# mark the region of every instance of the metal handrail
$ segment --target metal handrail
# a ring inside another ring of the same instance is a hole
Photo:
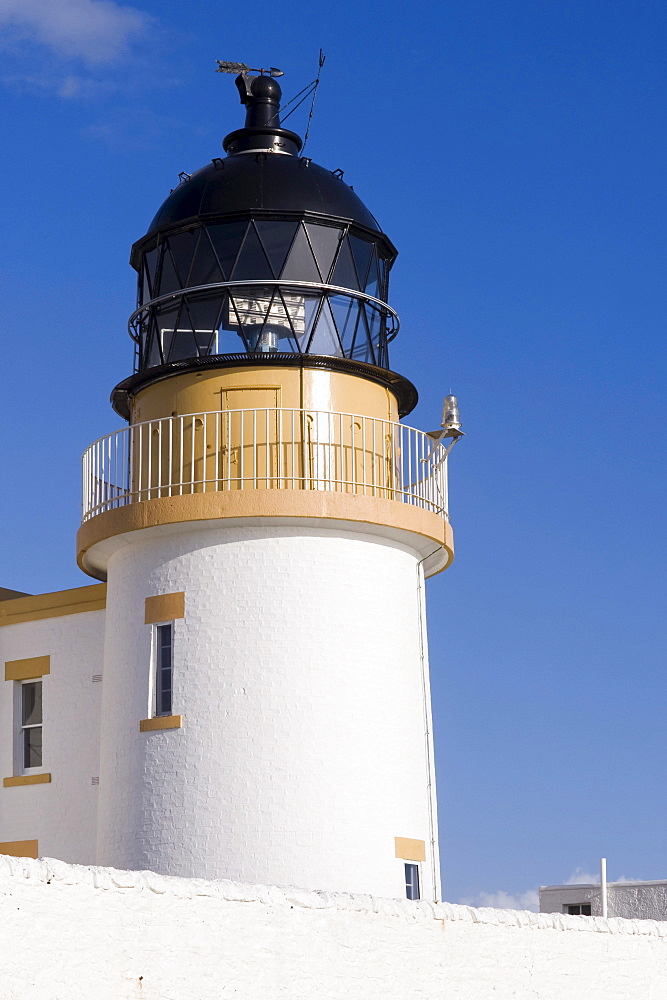
[[[403,502],[430,510],[447,519],[447,450],[421,431],[397,422],[350,413],[291,408],[263,408],[210,411],[144,421],[104,436],[93,443],[83,455],[83,521],[108,510],[138,502],[193,493],[263,489],[332,491]]]
[[[252,280],[238,280],[199,285],[175,290],[152,299],[143,304],[133,312],[128,321],[128,331],[133,340],[137,341],[138,337],[132,330],[134,323],[141,313],[160,303],[177,298],[186,294],[204,291],[241,287],[285,287],[294,289],[317,290],[329,294],[343,294],[368,303],[391,316],[395,324],[387,334],[387,342],[391,342],[399,332],[400,322],[398,315],[387,303],[367,293],[345,287],[316,282],[282,279],[254,279]]]

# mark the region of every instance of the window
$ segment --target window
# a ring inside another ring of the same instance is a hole
[[[415,863],[405,863],[406,898],[410,900],[420,900],[419,865]]]
[[[172,672],[173,650],[173,623],[155,625],[155,688],[156,692],[155,707],[155,716],[170,716],[172,712]]]
[[[42,681],[26,681],[21,684],[21,721],[20,744],[20,759],[22,769],[42,767]]]
[[[582,915],[591,916],[591,903],[581,903],[579,904],[563,904],[563,912],[570,915]]]

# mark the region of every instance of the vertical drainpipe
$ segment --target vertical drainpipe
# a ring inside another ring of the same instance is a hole
[[[429,693],[430,687],[428,674],[424,579],[423,564],[430,556],[426,556],[417,564],[417,588],[419,623],[419,648],[423,703],[428,812],[432,892],[434,901],[439,898],[439,853],[437,846],[436,826],[437,822],[437,804],[432,746],[432,724]]]

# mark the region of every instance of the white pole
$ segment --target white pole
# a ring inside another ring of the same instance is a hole
[[[607,918],[607,881],[606,858],[600,858],[600,873],[601,895],[602,917]]]

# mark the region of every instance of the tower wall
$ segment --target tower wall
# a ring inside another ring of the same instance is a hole
[[[101,753],[98,864],[174,874],[404,896],[404,861],[396,857],[395,837],[425,841],[426,859],[421,870],[423,897],[437,899],[437,850],[429,727],[428,676],[423,628],[420,554],[405,542],[352,525],[315,527],[313,522],[284,519],[265,527],[237,520],[162,525],[135,532],[109,556]],[[185,616],[174,622],[173,713],[183,716],[181,729],[140,732],[139,721],[151,715],[152,625],[144,624],[145,599],[153,595],[185,592]]]

